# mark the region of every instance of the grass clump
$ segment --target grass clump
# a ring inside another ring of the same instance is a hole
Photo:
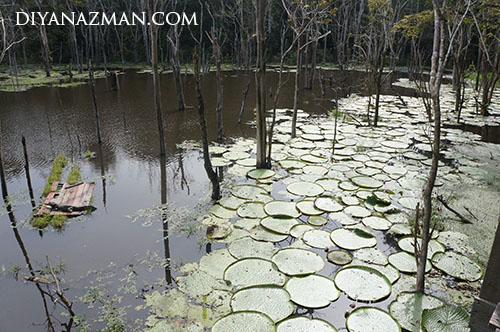
[[[43,190],[42,194],[43,196],[47,196],[50,192],[51,187],[53,182],[55,182],[60,181],[62,173],[64,168],[67,164],[69,160],[67,157],[61,154],[56,157],[53,163],[52,169],[50,174],[47,180],[47,183]]]
[[[71,170],[68,176],[67,181],[68,184],[71,185],[78,183],[80,180],[80,167],[76,167],[72,169]]]
[[[50,214],[44,214],[40,216],[33,217],[31,221],[32,226],[39,229],[44,229],[50,224],[52,217]]]
[[[51,222],[53,227],[57,229],[61,229],[63,228],[65,223],[68,218],[66,215],[54,215],[52,218]]]

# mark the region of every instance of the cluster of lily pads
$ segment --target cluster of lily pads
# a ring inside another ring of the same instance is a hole
[[[194,263],[184,265],[178,272],[177,287],[163,293],[155,292],[145,298],[152,312],[147,321],[150,331],[204,331],[211,328],[212,332],[273,331],[308,331],[331,332],[343,327],[315,317],[313,310],[328,307],[335,311],[335,303],[342,295],[353,301],[352,309],[346,316],[345,326],[349,332],[383,331],[444,331],[443,326],[448,326],[448,331],[465,331],[468,320],[467,312],[432,295],[412,292],[417,267],[414,252],[415,239],[419,244],[420,239],[412,234],[411,217],[419,201],[430,163],[426,131],[411,124],[406,115],[397,113],[382,128],[360,127],[340,121],[335,134],[333,118],[312,118],[304,112],[299,112],[298,137],[290,140],[290,113],[286,110],[278,110],[273,149],[273,169],[254,169],[254,141],[250,139],[240,140],[229,146],[212,146],[210,150],[214,167],[225,167],[226,172],[233,177],[224,195],[201,220],[210,230],[207,235],[217,248]],[[482,277],[482,268],[467,255],[466,235],[450,231],[436,232],[429,244],[427,272],[455,281],[475,282]],[[474,167],[442,165],[437,185],[442,185],[444,181],[460,182],[472,175],[481,176]],[[451,130],[444,130],[444,136],[450,140],[478,140],[477,136]],[[388,307],[380,304],[388,299],[394,299]],[[389,246],[390,239],[396,241],[397,247]],[[336,141],[334,154],[331,147],[335,136]]]

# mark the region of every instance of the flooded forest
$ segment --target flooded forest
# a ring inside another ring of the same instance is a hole
[[[0,0],[0,175],[2,198],[0,209],[0,332],[342,332],[483,332],[500,330],[500,42],[500,1],[494,0]]]

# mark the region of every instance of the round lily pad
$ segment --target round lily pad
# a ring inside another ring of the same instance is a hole
[[[267,179],[272,177],[276,174],[275,173],[273,170],[267,169],[255,169],[253,170],[252,170],[247,173],[247,176],[253,179],[259,180],[263,179]]]
[[[331,240],[339,247],[345,249],[349,250],[353,250],[370,247],[374,247],[377,243],[377,239],[373,235],[362,230],[357,228],[350,230],[342,228],[337,228],[330,233]]]
[[[219,249],[214,251],[207,255],[203,256],[200,260],[199,265],[201,270],[206,272],[212,276],[218,279],[223,279],[225,269],[234,262],[237,260],[229,253],[228,249]]]
[[[473,261],[467,257],[457,253],[453,252],[437,252],[432,258],[432,262],[433,266],[445,273],[458,279],[472,282],[480,279],[482,275],[482,268],[477,264]]]
[[[404,207],[405,208],[412,210],[415,210],[417,205],[419,202],[419,200],[417,198],[413,197],[401,197],[398,201],[400,205]]]
[[[326,256],[328,261],[334,264],[343,266],[348,264],[352,262],[353,259],[351,255],[347,251],[338,249],[334,249],[329,251]]]
[[[324,211],[317,209],[314,204],[314,201],[308,200],[304,200],[297,203],[296,204],[296,205],[300,212],[304,214],[305,215],[313,216],[320,215],[324,213]]]
[[[343,212],[354,217],[361,218],[365,218],[371,215],[371,212],[367,209],[363,207],[359,206],[349,206],[345,208]]]
[[[323,211],[328,212],[337,212],[342,211],[344,207],[332,197],[318,197],[314,202],[315,207]]]
[[[250,237],[251,237],[255,240],[259,241],[272,242],[276,243],[285,240],[288,236],[289,235],[277,233],[269,230],[263,227],[259,225],[253,228],[249,233]]]
[[[275,264],[271,261],[258,258],[246,258],[237,261],[230,265],[224,272],[224,280],[231,282],[232,285],[238,288],[241,288],[259,285],[276,285],[281,286],[285,284],[286,277],[283,273],[279,272]]]
[[[389,307],[390,314],[398,321],[402,328],[412,332],[421,332],[422,315],[423,309],[432,309],[440,307],[444,305],[444,302],[439,298],[429,295],[417,292],[403,292],[398,295],[397,299],[390,304]]]
[[[339,181],[335,179],[325,178],[321,178],[323,179],[319,179],[315,182],[323,187],[325,191],[328,191],[333,192],[338,190],[338,187]]]
[[[245,311],[239,312],[234,312],[216,321],[211,330],[213,332],[226,332],[230,331],[239,332],[253,332],[257,331],[262,332],[275,332],[275,327],[274,323],[271,318],[264,314],[259,312]]]
[[[414,255],[404,251],[394,253],[388,256],[389,263],[402,272],[409,273],[416,273],[417,271],[416,259]],[[431,267],[431,263],[428,259],[425,267],[426,272],[430,271]]]
[[[374,248],[361,248],[363,249],[356,250],[353,254],[355,258],[365,262],[367,263],[371,263],[379,265],[387,265],[388,261],[386,256],[381,250]]]
[[[406,236],[401,238],[398,242],[398,246],[403,250],[412,254],[414,254],[415,250],[414,246],[415,242],[415,238],[412,236]],[[428,258],[432,258],[437,252],[445,252],[445,247],[440,243],[437,240],[431,239],[428,244]],[[417,242],[419,249],[421,245],[421,238],[417,238]]]
[[[337,272],[334,279],[336,286],[347,294],[351,299],[362,301],[377,301],[386,297],[391,293],[392,289],[391,284],[387,277],[378,271],[372,268],[364,266],[347,266]]]
[[[401,328],[398,322],[387,312],[378,308],[372,307],[358,307],[350,313],[346,320],[346,327],[349,332],[377,332],[381,331],[390,332],[400,332]]]
[[[304,331],[327,332],[337,332],[337,329],[332,325],[326,321],[319,319],[311,319],[307,317],[299,316],[287,319],[277,325],[277,332],[300,332]]]
[[[251,156],[247,153],[242,151],[230,151],[223,153],[223,155],[222,156],[227,159],[232,160],[245,159],[250,157]]]
[[[334,246],[334,244],[331,240],[330,235],[327,231],[315,229],[313,229],[305,232],[302,237],[302,240],[308,245],[315,248],[323,249],[327,249]]]
[[[238,216],[242,217],[243,218],[263,218],[267,215],[265,211],[264,210],[264,203],[262,202],[245,202],[238,208],[237,212]]]
[[[300,215],[300,211],[296,208],[296,203],[292,202],[280,201],[272,201],[265,204],[264,209],[267,214],[271,216],[283,216],[293,218],[298,218]]]
[[[275,286],[269,286],[258,286],[246,288],[238,291],[231,297],[231,307],[235,312],[242,311],[251,311],[262,312],[276,322],[283,320],[292,314],[294,310],[294,306],[290,299],[290,295],[286,290],[281,287]]]
[[[267,191],[261,187],[254,185],[241,185],[236,187],[232,190],[232,194],[237,197],[242,199],[249,200],[253,200],[256,196],[261,195],[267,195]]]
[[[219,218],[224,219],[230,219],[237,216],[234,210],[226,208],[218,204],[216,204],[210,208],[210,213]]]
[[[383,182],[382,182],[371,177],[365,176],[357,176],[350,178],[350,180],[359,187],[373,189],[379,188],[383,186]]]
[[[371,228],[375,230],[387,230],[393,225],[386,219],[381,217],[373,216],[369,216],[371,217],[363,218],[362,223],[366,226]]]
[[[281,234],[289,234],[292,227],[300,223],[295,218],[291,218],[273,217],[270,216],[265,218],[260,221],[260,225],[265,228],[271,231]]]
[[[274,262],[280,271],[288,275],[306,275],[321,271],[325,265],[323,258],[315,252],[309,250],[297,248],[287,248],[279,251],[272,257],[272,262]]]
[[[290,230],[290,235],[295,238],[299,238],[302,237],[303,233],[307,232],[306,231],[314,229],[312,226],[304,224],[300,224],[295,226]]]
[[[286,282],[285,288],[289,293],[293,302],[303,307],[310,308],[321,308],[327,306],[334,301],[340,296],[340,292],[335,285],[333,281],[326,277],[314,274],[306,276],[293,277]]]
[[[306,164],[305,162],[299,160],[293,159],[286,159],[284,160],[278,161],[282,168],[287,169],[299,169],[303,168]]]
[[[304,174],[309,174],[323,176],[327,173],[328,173],[328,169],[327,169],[324,167],[316,165],[308,165],[302,168]]]
[[[232,210],[237,210],[237,209],[242,203],[246,202],[246,200],[238,198],[238,197],[231,195],[228,196],[223,198],[218,202],[222,207]]]
[[[458,307],[446,305],[433,309],[424,309],[422,315],[422,324],[424,331],[429,332],[470,332],[469,323],[470,318],[466,311]]]
[[[318,226],[322,226],[328,223],[328,219],[322,216],[309,216],[307,220],[307,222],[311,225]]]
[[[277,250],[273,244],[268,242],[257,241],[247,236],[233,241],[229,244],[228,250],[231,255],[238,259],[249,258],[257,258],[270,259]]]
[[[330,213],[329,216],[330,219],[341,224],[345,226],[358,224],[359,222],[346,214],[343,212],[337,212],[333,213]]]
[[[370,267],[375,269],[380,272],[387,277],[388,280],[393,284],[400,279],[401,275],[399,271],[396,268],[389,264],[385,265],[380,265],[372,263],[368,263],[359,259],[355,258],[352,263],[354,265],[358,265]]]
[[[296,182],[287,186],[287,190],[291,193],[298,196],[305,196],[312,197],[320,195],[324,192],[324,188],[319,185],[311,182]]]

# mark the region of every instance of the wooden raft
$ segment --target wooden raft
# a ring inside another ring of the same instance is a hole
[[[498,303],[494,312],[489,322],[489,326],[492,328],[497,329],[494,331],[499,332],[500,332],[500,303]]]
[[[52,182],[51,190],[36,215],[40,215],[48,213],[52,215],[62,214],[69,216],[76,216],[86,214],[87,210],[90,206],[90,202],[93,190],[95,185],[93,183],[81,182],[71,185],[66,183]]]

